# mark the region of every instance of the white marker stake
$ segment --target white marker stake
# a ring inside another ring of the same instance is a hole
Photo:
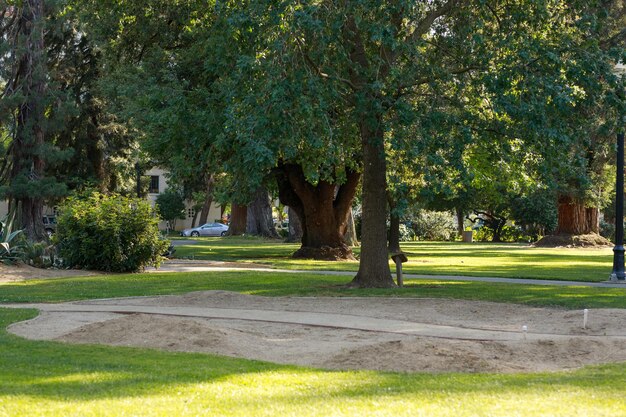
[[[526,340],[526,336],[528,328],[527,329],[527,325],[523,325],[522,328],[523,333],[524,337],[524,340]]]
[[[587,328],[588,316],[588,309],[584,309],[583,312],[583,329],[585,329]]]

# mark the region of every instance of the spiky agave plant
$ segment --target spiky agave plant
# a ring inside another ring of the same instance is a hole
[[[13,264],[21,260],[23,255],[23,242],[20,241],[19,237],[22,233],[22,230],[12,230],[13,223],[11,218],[8,216],[0,222],[0,263]]]

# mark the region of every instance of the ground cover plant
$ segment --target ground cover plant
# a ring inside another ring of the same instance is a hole
[[[404,272],[409,274],[482,276],[600,282],[607,280],[612,269],[612,252],[610,248],[536,248],[526,244],[503,244],[447,242],[402,242],[402,248],[410,260],[404,264]],[[275,268],[310,270],[334,270],[357,271],[359,262],[349,261],[334,262],[294,259],[290,256],[300,245],[288,244],[273,240],[265,240],[253,238],[199,238],[192,243],[177,247],[176,257],[218,261],[245,262],[271,265]],[[359,256],[359,248],[355,248],[354,252]]]

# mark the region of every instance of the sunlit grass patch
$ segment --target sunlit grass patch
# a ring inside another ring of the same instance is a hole
[[[386,289],[350,289],[345,286],[352,277],[322,274],[243,271],[217,272],[103,275],[86,277],[77,277],[49,280],[33,280],[22,282],[0,283],[0,302],[57,302],[86,299],[182,294],[194,291],[219,290],[231,291],[260,296],[273,296],[384,297],[446,298],[504,302],[541,306],[556,306],[568,308],[626,308],[626,288],[614,288],[571,286],[553,286],[427,279],[406,279],[404,288]]]
[[[597,249],[535,248],[525,244],[498,244],[447,242],[403,242],[402,247],[410,260],[403,266],[406,274],[441,275],[455,275],[587,281],[599,282],[607,280],[612,269],[612,251],[608,248]],[[199,238],[194,245],[181,246],[177,250],[176,256],[219,261],[264,264],[274,268],[307,270],[358,271],[358,261],[335,262],[295,259],[290,257],[300,245],[283,243],[279,241],[247,238],[215,238],[205,239]],[[357,247],[353,250],[358,257],[361,250]]]
[[[626,364],[618,364],[590,367],[578,371],[541,374],[412,374],[364,371],[326,371],[200,354],[162,352],[157,350],[25,341],[0,330],[0,415],[15,416],[118,416],[122,415],[153,416],[193,416],[204,415],[237,416],[452,416],[488,415],[493,416],[578,416],[626,416],[626,401],[623,397],[623,387],[626,382]],[[12,322],[33,317],[34,311],[0,309],[0,329]]]

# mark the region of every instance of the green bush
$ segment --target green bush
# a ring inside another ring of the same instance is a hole
[[[118,195],[108,196],[97,193],[92,194],[69,198],[61,207],[57,222],[57,230],[54,239],[58,246],[58,253],[66,267],[90,269],[111,272],[136,272],[150,265],[159,266],[162,254],[168,249],[169,241],[159,239],[158,218],[146,200],[128,198]]]
[[[412,241],[416,240],[416,236],[413,230],[408,226],[404,224],[400,224],[399,227],[399,240],[402,242]]]
[[[23,252],[23,261],[29,265],[39,268],[49,268],[61,266],[56,255],[56,248],[47,242],[28,242],[25,246]]]
[[[489,227],[485,226],[483,226],[476,229],[475,229],[473,237],[474,241],[481,242],[491,242],[493,238],[493,229]]]
[[[501,242],[520,242],[529,243],[537,240],[537,236],[528,234],[518,227],[514,226],[504,225],[500,235]],[[474,230],[474,240],[480,242],[490,242],[493,240],[494,230],[487,226],[483,226]]]
[[[415,234],[415,236],[421,240],[440,241],[446,241],[454,239],[457,233],[455,219],[451,213],[447,212],[440,212],[423,210],[411,219],[411,227]]]
[[[176,219],[185,219],[185,205],[184,200],[180,193],[172,189],[168,189],[157,196],[155,203],[156,203],[156,210],[162,219],[169,222],[172,229],[175,228]]]

